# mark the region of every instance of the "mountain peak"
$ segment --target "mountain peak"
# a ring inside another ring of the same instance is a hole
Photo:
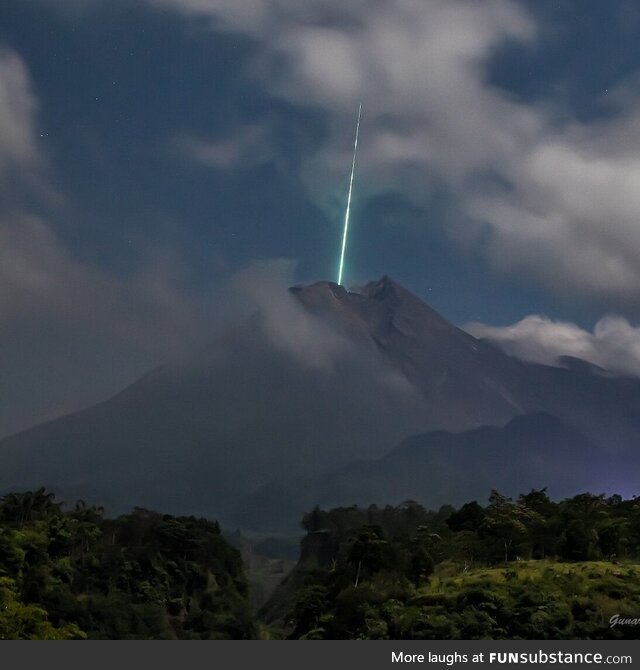
[[[306,285],[293,285],[289,290],[294,294],[326,293],[339,294],[347,293],[347,290],[343,286],[332,281],[322,280]]]
[[[357,322],[369,332],[381,336],[381,329],[386,330],[390,326],[401,332],[415,334],[417,330],[428,331],[434,329],[442,331],[454,330],[453,326],[418,297],[409,291],[387,274],[378,280],[370,282],[362,286],[349,289],[330,281],[321,281],[305,286],[294,286],[290,290],[306,308],[323,317],[336,318],[341,322],[353,325]]]
[[[290,288],[291,293],[297,296],[306,304],[314,303],[322,296],[329,299],[334,298],[342,301],[352,299],[360,301],[362,297],[374,300],[379,303],[391,302],[395,305],[408,298],[425,305],[422,301],[411,293],[391,277],[385,275],[378,280],[369,282],[363,286],[348,288],[334,282],[325,280],[306,285],[297,285]]]
[[[420,303],[421,306],[428,307],[425,303],[388,275],[384,275],[380,280],[371,282],[362,287],[359,292],[369,298],[381,303],[387,303],[391,305],[396,306],[404,302],[411,302]]]
[[[390,294],[403,293],[408,292],[401,285],[388,275],[384,275],[380,280],[370,282],[363,287],[362,291],[370,297],[380,299]]]

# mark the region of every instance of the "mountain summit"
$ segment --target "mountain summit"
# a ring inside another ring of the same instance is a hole
[[[495,446],[500,439],[480,440],[474,430],[484,426],[501,426],[520,415],[543,412],[557,418],[565,428],[583,435],[593,461],[593,449],[608,456],[602,487],[636,487],[636,445],[640,439],[640,382],[600,376],[587,366],[574,365],[566,369],[524,363],[459,329],[390,277],[383,278],[351,291],[328,281],[293,288],[210,346],[210,351],[186,364],[161,366],[105,402],[0,441],[0,491],[47,485],[68,499],[81,496],[102,502],[117,512],[135,505],[160,508],[176,513],[199,513],[233,521],[252,499],[263,501],[253,513],[254,526],[266,512],[261,491],[287,491],[293,482],[310,481],[340,471],[341,485],[332,490],[351,491],[343,480],[350,463],[380,460],[405,438],[434,431],[469,432],[464,441],[450,440],[450,449],[479,450],[468,477],[503,449],[518,448],[513,431],[506,432],[508,448]],[[535,481],[544,481],[546,470],[569,472],[580,451],[563,452],[561,434],[554,443],[557,463],[547,449]],[[429,487],[429,472],[443,480],[442,472],[429,466],[431,437],[420,456],[425,489]],[[450,459],[451,467],[464,467],[459,459]],[[395,490],[386,483],[379,493]]]

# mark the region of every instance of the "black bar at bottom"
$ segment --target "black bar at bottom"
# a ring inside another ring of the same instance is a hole
[[[169,668],[173,670],[211,669],[269,670],[273,668],[293,668],[305,670],[338,670],[344,668],[375,670],[398,668],[428,668],[432,670],[451,668],[473,669],[480,668],[592,668],[600,666],[640,668],[640,640],[610,641],[484,641],[244,641],[181,642],[105,641],[3,642],[0,646],[0,656],[5,667],[18,668],[44,667],[87,668],[139,667],[144,669]]]

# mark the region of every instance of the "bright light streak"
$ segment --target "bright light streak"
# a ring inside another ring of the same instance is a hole
[[[337,283],[341,286],[344,267],[344,262],[347,242],[349,223],[351,202],[355,168],[360,124],[362,105],[360,102],[356,130],[352,166],[350,178],[348,195],[344,226],[338,277]]]

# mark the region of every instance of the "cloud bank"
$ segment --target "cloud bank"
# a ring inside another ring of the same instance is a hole
[[[562,365],[561,357],[570,356],[585,360],[615,374],[640,376],[640,327],[634,327],[624,317],[608,315],[602,318],[595,326],[592,333],[571,323],[554,321],[544,316],[531,315],[508,327],[494,327],[479,323],[470,323],[465,326],[465,330],[476,337],[493,342],[509,354],[526,361],[550,365]]]

